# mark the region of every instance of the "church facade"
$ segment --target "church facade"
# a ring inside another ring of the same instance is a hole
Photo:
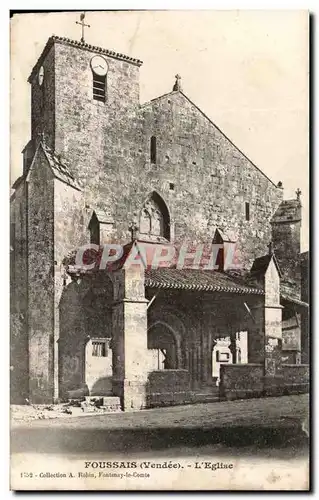
[[[14,183],[11,204],[11,401],[51,402],[66,398],[78,391],[86,395],[117,396],[126,411],[160,405],[282,393],[288,390],[306,390],[308,379],[308,352],[307,303],[301,299],[302,270],[300,252],[301,205],[299,189],[294,200],[283,200],[283,184],[272,182],[183,92],[179,74],[171,91],[142,105],[139,99],[139,60],[85,43],[53,36],[48,41],[28,80],[31,87],[31,138],[24,150],[23,174]],[[115,243],[125,248],[122,260],[111,269],[80,265],[75,257],[79,248],[91,244],[94,249]],[[125,266],[126,258],[132,252],[152,254],[160,246],[173,256],[185,245],[195,249],[184,269],[164,257],[159,266]],[[218,243],[217,269],[208,270],[202,265],[194,266],[197,249]],[[237,267],[224,265],[228,249],[236,249]]]

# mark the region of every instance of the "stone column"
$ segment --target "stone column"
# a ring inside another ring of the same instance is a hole
[[[197,389],[198,387],[198,350],[199,352],[198,345],[198,344],[193,338],[190,345],[191,351],[190,350],[191,362],[191,371],[190,369],[191,383],[192,389]]]
[[[274,376],[280,373],[281,369],[281,342],[282,338],[281,323],[281,306],[267,306],[262,300],[257,306],[250,308],[255,321],[249,330],[248,337],[249,344],[248,357],[249,363],[264,363],[265,369],[265,376]]]
[[[53,370],[53,402],[58,402],[60,394],[59,379],[59,351],[60,329],[60,312],[59,307],[63,289],[66,278],[65,275],[64,270],[55,265],[54,282],[54,323],[53,346],[54,353]]]
[[[301,323],[300,321],[301,327],[301,363],[304,364],[309,364],[309,316],[308,309],[304,309],[306,310],[301,313]]]
[[[282,366],[282,341],[281,318],[282,311],[281,306],[277,307],[278,306],[268,307],[266,305],[265,310],[265,376],[273,377],[277,375],[280,375]]]
[[[264,372],[265,376],[264,381],[265,392],[270,395],[279,393],[283,387],[281,379],[282,363],[282,307],[280,304],[280,279],[277,265],[272,257],[264,276],[264,283],[265,295],[258,300],[256,304],[251,310],[254,321],[249,332],[249,363],[264,363]]]
[[[210,310],[203,308],[202,317],[202,322],[201,326],[202,330],[202,381],[204,385],[212,385],[212,378],[211,355],[212,357],[211,348],[212,350],[211,341],[211,325],[212,321],[211,319],[212,315]]]
[[[113,376],[113,394],[120,396],[124,411],[129,411],[146,408],[146,390],[148,371],[147,328],[147,301],[145,297],[144,280],[144,270],[139,266],[132,266],[128,268],[113,272],[111,277],[113,282],[114,299],[112,316]]]
[[[252,306],[250,304],[250,309],[252,317],[249,323],[248,332],[248,363],[259,364],[263,364],[265,356],[265,313],[264,296]]]
[[[266,384],[269,377],[272,386],[274,382],[273,377],[280,377],[282,369],[282,307],[280,304],[280,280],[279,271],[273,256],[269,263],[265,276],[264,287],[265,285],[265,370]]]
[[[232,356],[232,363],[235,364],[237,363],[237,354],[236,335],[236,331],[232,330],[230,332],[230,341],[229,348],[231,352]]]

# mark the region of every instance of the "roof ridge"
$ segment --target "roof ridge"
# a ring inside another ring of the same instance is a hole
[[[115,59],[119,59],[133,64],[139,66],[140,66],[144,63],[140,59],[134,58],[118,52],[108,49],[83,42],[71,39],[67,37],[58,36],[53,34],[49,38],[42,52],[33,68],[27,82],[31,83],[33,77],[41,63],[44,58],[50,49],[54,42],[58,42],[81,48],[87,50],[100,53],[108,56]]]
[[[156,97],[140,105],[140,108],[142,108],[150,104],[155,101],[163,98],[167,96],[172,94],[176,94],[181,91],[173,91],[173,90],[166,93]]]

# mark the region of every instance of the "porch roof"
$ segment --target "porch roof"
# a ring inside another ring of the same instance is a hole
[[[187,269],[165,268],[145,270],[145,286],[152,288],[173,289],[199,291],[216,291],[229,293],[263,295],[265,290],[257,285],[251,286],[238,279],[223,272],[215,271],[208,271],[201,269]]]
[[[165,268],[160,268],[156,269],[150,269],[145,271],[145,286],[152,288],[197,291],[205,291],[231,293],[243,295],[247,294],[256,295],[265,295],[264,288],[260,285],[256,284],[252,285],[247,283],[243,277],[239,277],[231,276],[224,272],[216,271],[208,271],[201,269],[187,269]],[[290,294],[285,289],[281,291],[281,299],[305,308],[310,307],[307,303]]]

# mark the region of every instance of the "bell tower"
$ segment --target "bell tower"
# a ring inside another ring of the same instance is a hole
[[[24,152],[26,158],[32,157],[40,140],[44,137],[46,145],[54,152],[68,162],[75,175],[83,181],[92,181],[95,175],[99,175],[101,168],[116,164],[119,156],[123,156],[122,149],[123,142],[134,141],[132,123],[139,105],[139,67],[143,64],[140,60],[86,43],[83,34],[80,42],[57,36],[50,37],[28,80],[31,85],[31,140]]]
[[[301,192],[298,188],[296,192],[296,199],[282,201],[271,220],[272,232],[272,241],[273,249],[283,275],[283,281],[290,282],[296,282],[300,284],[300,241],[301,219],[301,202],[300,198]]]

